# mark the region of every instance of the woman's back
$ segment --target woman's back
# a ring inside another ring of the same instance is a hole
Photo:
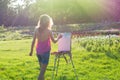
[[[42,42],[46,40],[50,37],[50,31],[47,29],[44,30],[40,32],[39,28],[37,28],[35,32],[36,32],[36,37],[38,41],[38,42]]]
[[[41,32],[40,33],[39,28],[37,28],[36,31],[37,44],[36,47],[37,54],[41,54],[45,52],[50,51],[51,47],[50,42],[50,37],[49,30],[47,29]]]

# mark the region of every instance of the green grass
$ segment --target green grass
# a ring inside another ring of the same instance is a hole
[[[34,54],[32,57],[28,56],[30,48],[31,43],[31,39],[27,39],[25,40],[18,40],[4,41],[0,41],[0,80],[37,80],[38,75],[40,70],[35,52],[35,50],[34,49]],[[84,48],[79,46],[73,42],[72,47],[73,60],[76,70],[79,80],[120,80],[120,61],[114,58],[107,55],[107,54],[100,52],[89,52],[84,49]],[[75,77],[72,67],[70,63],[68,64],[65,63],[64,59],[61,59],[59,68],[58,75],[55,80],[76,80]],[[46,80],[51,80],[53,70],[54,60],[54,55],[52,55],[50,56],[50,60],[45,76]],[[57,49],[56,45],[52,44],[52,51],[56,51]]]

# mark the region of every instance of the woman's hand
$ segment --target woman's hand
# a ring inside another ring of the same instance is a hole
[[[58,37],[58,41],[61,37],[62,39],[62,34],[59,34]]]
[[[29,56],[32,56],[33,52],[31,51],[29,54]]]

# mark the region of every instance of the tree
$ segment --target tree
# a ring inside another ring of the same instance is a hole
[[[0,3],[0,25],[6,24],[7,14],[8,6],[7,6],[9,2],[9,0],[1,0]]]
[[[1,0],[0,3],[0,25],[4,24],[11,25],[16,25],[14,26],[21,25],[36,25],[40,15],[42,14],[46,14],[50,15],[53,19],[54,20],[54,24],[75,24],[89,22],[99,22],[107,20],[116,20],[120,19],[119,13],[120,11],[119,5],[119,1],[115,0],[114,2],[111,0],[109,0],[109,2],[104,2],[105,1],[103,0],[97,0],[99,1],[94,0],[90,1],[92,0],[35,0],[37,1],[33,3],[34,0],[22,0],[23,2],[23,4],[14,4],[15,2],[19,0]],[[105,3],[103,5],[103,2]],[[12,18],[12,22],[11,20]],[[112,4],[114,5],[111,5]]]

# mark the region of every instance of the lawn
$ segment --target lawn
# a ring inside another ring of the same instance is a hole
[[[28,55],[29,53],[31,43],[31,39],[26,39],[24,40],[16,40],[4,41],[0,41],[0,80],[37,80],[37,79],[39,72],[40,69],[38,63],[35,52],[35,50],[34,49],[34,54],[32,57]],[[83,47],[77,45],[73,40],[72,48],[73,60],[79,80],[120,80],[120,61],[111,57],[108,56],[104,53],[99,52],[95,53],[96,52],[90,52],[86,51]],[[58,74],[55,79],[56,80],[76,80],[73,70],[72,66],[69,62],[67,65],[63,58],[61,58]],[[54,55],[51,55],[49,64],[47,68],[46,74],[45,76],[46,80],[51,80],[53,70],[54,60]],[[57,46],[54,44],[52,44],[52,51],[56,51],[57,50]]]

